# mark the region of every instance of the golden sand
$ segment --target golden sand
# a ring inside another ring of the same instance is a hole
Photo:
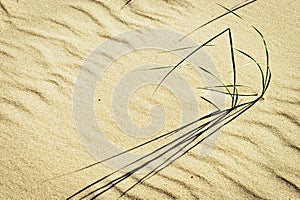
[[[0,104],[0,128],[1,132],[0,199],[65,199],[87,185],[114,170],[101,164],[83,171],[52,179],[96,162],[95,158],[89,153],[81,141],[73,119],[73,95],[77,74],[89,54],[100,44],[108,38],[128,30],[152,27],[165,28],[186,34],[207,21],[225,12],[217,3],[230,8],[242,2],[238,0],[222,1],[176,1],[134,0],[120,11],[124,1],[77,0],[59,1],[3,0],[0,5],[0,85],[1,89]],[[198,159],[199,147],[194,149],[161,172],[130,191],[123,199],[257,199],[300,199],[300,177],[299,96],[300,87],[299,48],[299,15],[300,5],[298,1],[282,0],[260,0],[236,12],[262,32],[269,47],[270,63],[272,78],[271,84],[264,98],[244,114],[223,128],[217,144],[212,152],[203,159]],[[177,58],[170,56],[153,58],[154,53],[145,51],[128,58],[124,57],[112,66],[98,84],[96,88],[95,104],[96,116],[106,137],[124,150],[147,140],[132,137],[122,133],[112,119],[110,96],[115,85],[130,67],[155,60],[166,65]],[[144,127],[151,123],[149,108],[159,102],[165,109],[167,120],[161,133],[180,126],[180,106],[172,92],[165,88],[158,91],[156,98],[151,98],[151,91],[156,87],[152,85],[139,89],[131,100],[130,106],[133,121],[139,126]],[[232,15],[228,15],[189,36],[200,44],[227,28],[231,28],[235,46],[246,50],[259,60],[264,61],[264,50],[260,39],[247,24]],[[228,47],[228,38],[222,37],[213,43],[221,47],[205,49],[217,67],[223,80],[228,83],[231,79],[230,68],[225,66],[230,65],[230,54],[223,49]],[[250,92],[260,87],[259,78],[250,67],[240,67],[238,81],[251,86]],[[106,193],[102,199],[116,199],[127,188],[144,175],[138,174]],[[176,70],[194,84],[203,85],[203,80],[195,75],[192,67],[186,66]],[[238,56],[241,65],[250,62]],[[199,90],[195,90],[197,100],[201,101]],[[155,149],[155,145],[142,151],[148,152]],[[207,104],[202,101],[201,109],[206,109]]]

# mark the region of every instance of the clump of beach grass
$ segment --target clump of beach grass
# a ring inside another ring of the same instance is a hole
[[[197,89],[208,90],[214,92],[219,92],[229,96],[231,99],[231,103],[229,107],[221,110],[214,102],[204,97],[200,97],[204,100],[215,107],[216,111],[210,113],[181,127],[169,132],[108,158],[84,167],[75,171],[78,172],[89,168],[112,159],[118,159],[119,156],[172,135],[179,133],[184,133],[170,142],[168,142],[155,150],[136,160],[106,175],[76,192],[67,199],[78,197],[81,199],[87,198],[94,199],[102,195],[117,185],[129,178],[141,169],[146,167],[151,163],[162,157],[167,155],[167,159],[162,162],[157,164],[156,167],[139,179],[122,193],[121,196],[126,194],[140,183],[153,176],[187,153],[226,125],[234,120],[262,99],[269,86],[271,78],[271,74],[269,66],[269,55],[267,45],[263,35],[256,27],[249,25],[259,36],[262,41],[265,54],[265,64],[263,65],[250,55],[244,51],[234,47],[231,29],[227,28],[199,46],[197,47],[184,47],[181,49],[191,48],[195,48],[188,55],[175,65],[152,69],[150,70],[156,70],[170,68],[169,72],[166,74],[158,85],[156,91],[166,78],[189,57],[202,48],[206,46],[213,46],[211,43],[217,38],[227,33],[230,46],[233,78],[232,84],[225,84],[203,66],[198,66],[202,71],[217,79],[220,84],[218,85],[206,87],[200,87]],[[254,63],[260,75],[262,89],[258,92],[249,94],[241,93],[239,89],[246,86],[237,83],[237,70],[235,56],[237,53],[245,57]],[[247,23],[247,21],[239,15],[235,13],[235,11],[255,1],[248,1],[231,9],[219,5],[228,12],[200,26],[188,34],[186,36],[215,21],[228,14],[232,14]],[[122,175],[107,182],[103,182],[110,177],[135,164],[142,162],[142,163]],[[102,185],[90,191],[89,189],[98,184]],[[244,103],[238,102],[243,97]],[[124,7],[132,1],[127,1]],[[250,100],[246,99],[250,97],[256,97]],[[189,130],[192,125],[197,126]],[[225,91],[218,90],[223,87]],[[205,135],[205,137],[199,138]],[[175,51],[180,49],[175,49]]]

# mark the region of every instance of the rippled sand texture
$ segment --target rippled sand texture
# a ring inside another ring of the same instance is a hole
[[[159,27],[166,28],[186,34],[195,28],[225,11],[215,3],[230,7],[242,2],[238,0],[218,1],[194,0],[190,1],[170,0],[134,0],[120,11],[124,1],[77,0],[59,1],[2,0],[0,6],[0,128],[1,132],[0,199],[65,199],[83,187],[112,171],[108,166],[100,165],[87,170],[50,180],[50,179],[80,168],[96,161],[81,142],[74,123],[72,108],[73,92],[77,74],[85,59],[94,48],[109,37],[127,30],[149,27]],[[222,129],[217,145],[210,155],[201,160],[198,157],[199,148],[195,149],[155,176],[136,187],[122,198],[127,199],[255,199],[300,199],[300,157],[299,150],[300,146],[299,129],[300,108],[299,27],[299,1],[285,0],[272,1],[268,0],[262,1],[258,1],[236,12],[245,17],[263,33],[269,47],[272,81],[264,100],[259,102],[247,112]],[[234,43],[259,57],[263,49],[258,37],[252,35],[243,23],[231,14],[189,36],[200,44],[228,27],[232,27]],[[136,175],[112,189],[103,198],[108,199],[115,198],[142,175]],[[207,50],[215,64],[219,67],[231,58],[221,50]],[[246,75],[252,71],[242,66],[239,81],[245,81],[254,87],[260,78]],[[106,92],[110,92],[109,87],[118,81],[114,76],[108,74],[105,80],[107,85]],[[123,140],[123,147],[128,148],[145,140]],[[104,126],[109,139],[117,140],[110,131],[115,127],[109,123]],[[133,118],[141,125],[150,120],[149,114]],[[179,107],[174,98],[171,103],[167,97],[165,106]],[[178,126],[178,112],[172,113],[172,107],[170,117]],[[221,76],[230,77],[227,68]],[[135,102],[143,104],[143,99],[136,98]],[[109,112],[102,107],[97,114],[101,118],[101,110]],[[160,93],[162,102],[164,101],[164,93]],[[170,123],[166,129],[174,128]],[[123,62],[130,66],[129,60]],[[95,106],[101,108],[100,102]]]

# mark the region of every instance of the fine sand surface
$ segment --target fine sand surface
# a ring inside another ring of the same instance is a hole
[[[65,199],[82,188],[113,171],[111,167],[101,164],[79,172],[62,175],[84,167],[97,161],[88,151],[81,141],[73,117],[73,97],[77,74],[89,54],[102,42],[113,36],[125,31],[150,27],[160,27],[186,34],[204,23],[225,12],[218,4],[231,8],[243,0],[181,0],[134,0],[120,10],[125,1],[91,0],[42,1],[24,0],[1,0],[0,9],[0,137],[0,199]],[[242,16],[261,31],[268,45],[272,75],[271,84],[262,101],[257,103],[242,115],[221,129],[217,144],[208,156],[199,159],[200,145],[162,171],[131,190],[120,199],[294,199],[300,199],[300,136],[300,66],[299,38],[300,28],[299,21],[300,3],[296,0],[260,0],[237,11]],[[159,104],[165,109],[166,119],[162,130],[148,138],[136,138],[122,132],[112,118],[112,108],[110,96],[119,80],[134,67],[145,63],[154,62],[169,65],[178,62],[178,57],[173,54],[162,54],[153,49],[147,51],[135,52],[130,56],[121,58],[107,70],[97,85],[95,99],[95,113],[103,134],[107,139],[123,149],[127,149],[180,126],[181,109],[180,103],[169,89],[162,87],[153,95],[156,85],[147,85],[138,89],[131,99],[129,107],[132,121],[138,126],[145,127],[151,123],[149,112],[152,105]],[[254,56],[258,62],[265,62],[264,50],[261,38],[247,24],[233,15],[227,15],[190,35],[191,38],[200,44],[229,27],[231,29],[235,46]],[[229,84],[232,79],[231,63],[228,45],[228,35],[213,42],[216,47],[206,47],[205,51],[211,58],[218,70],[223,81]],[[261,87],[259,72],[249,60],[237,55],[238,83],[249,86],[242,90],[247,93],[260,92]],[[200,116],[206,114],[213,108],[199,97],[207,95],[206,91],[196,90],[197,86],[207,86],[189,64],[175,70],[191,85],[199,103]],[[129,178],[106,193],[99,199],[115,199],[144,174],[138,174]],[[138,150],[148,152],[171,140],[172,136],[147,148]]]

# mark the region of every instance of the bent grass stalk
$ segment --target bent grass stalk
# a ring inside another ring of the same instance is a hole
[[[262,34],[258,29],[251,25],[251,26],[258,34],[262,40],[264,45],[266,61],[266,70],[264,74],[262,65],[246,52],[233,48],[233,42],[230,28],[226,29],[213,37],[209,40],[198,47],[189,54],[174,66],[169,66],[171,69],[163,78],[155,90],[156,91],[165,79],[190,56],[223,34],[228,33],[231,51],[231,57],[233,72],[233,84],[225,84],[219,80],[220,85],[203,88],[198,88],[217,92],[222,92],[231,97],[231,106],[221,111],[218,106],[208,99],[201,97],[203,99],[218,109],[219,110],[213,112],[179,128],[122,152],[111,157],[84,167],[75,171],[76,172],[82,171],[99,164],[112,159],[116,159],[118,156],[122,155],[158,140],[160,140],[176,133],[187,130],[191,126],[197,124],[197,127],[186,132],[174,140],[163,145],[155,150],[136,160],[84,187],[69,197],[68,200],[82,195],[80,199],[86,198],[95,199],[127,179],[141,169],[175,149],[177,150],[165,160],[124,191],[121,195],[122,196],[147,179],[155,175],[168,166],[176,160],[183,156],[213,134],[245,112],[261,99],[262,99],[270,83],[271,78],[271,74],[269,66],[269,56],[266,42]],[[236,70],[234,52],[236,51],[251,60],[257,67],[261,76],[262,88],[260,95],[256,94],[242,94],[238,93],[238,88],[245,86],[236,83]],[[120,171],[139,162],[139,161],[143,161],[143,163],[128,172],[89,192],[87,190],[96,185]],[[239,97],[248,97],[251,96],[257,96],[256,99],[243,103],[237,104]],[[228,11],[226,15],[230,13],[245,21],[245,20],[234,12],[239,6],[231,10],[223,6],[222,7]],[[205,72],[216,78],[215,76],[203,67],[199,66]],[[207,133],[207,135],[196,143],[193,143],[205,133]],[[216,88],[225,88],[227,92],[216,90]],[[245,3],[249,4],[255,1],[249,1]],[[215,19],[206,24],[212,23]],[[152,154],[156,157],[151,158]],[[232,93],[230,89],[233,89]]]

